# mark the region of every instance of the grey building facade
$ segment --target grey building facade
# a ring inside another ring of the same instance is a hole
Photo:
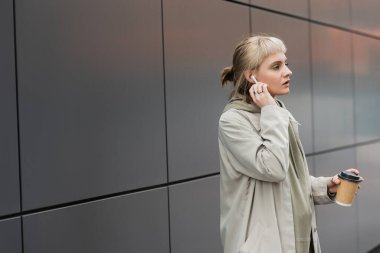
[[[0,252],[21,253],[137,252],[208,253],[221,252],[219,233],[219,164],[217,140],[218,120],[229,94],[228,88],[221,88],[219,77],[222,68],[231,65],[234,46],[246,35],[260,32],[276,35],[284,40],[288,48],[287,56],[293,72],[291,94],[281,98],[300,123],[301,137],[312,173],[317,176],[333,175],[346,168],[357,167],[366,179],[353,206],[349,208],[332,205],[317,207],[317,217],[323,252],[365,253],[380,245],[380,221],[377,217],[380,197],[376,194],[380,179],[380,119],[378,111],[380,107],[380,33],[379,1],[370,0],[310,1],[302,0],[268,1],[180,0],[107,0],[1,0],[0,5],[0,224]]]

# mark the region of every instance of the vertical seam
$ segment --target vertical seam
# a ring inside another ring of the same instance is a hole
[[[164,5],[163,0],[161,0],[161,28],[162,50],[162,60],[163,72],[164,104],[164,110],[165,132],[165,139],[166,161],[166,183],[170,182],[169,181],[169,172],[168,147],[168,140],[167,119],[167,106],[166,101],[167,103],[166,94],[166,79],[165,58],[165,54],[164,21]],[[166,187],[167,191],[167,203],[168,225],[169,253],[171,253],[171,225],[170,204],[170,197],[169,186]]]
[[[18,150],[17,148],[18,156],[18,167],[19,179],[18,177],[19,183],[19,201],[20,199],[19,207],[21,212],[23,211],[22,184],[21,161],[21,156],[20,133],[20,127],[19,104],[19,99],[18,78],[17,55],[17,46],[16,23],[16,5],[15,0],[13,0],[12,5],[13,3],[13,29],[14,47],[15,81],[15,91],[16,107],[17,129],[17,144]],[[24,242],[23,217],[21,214],[20,218],[21,226],[21,249],[23,253],[24,251]]]
[[[316,148],[315,145],[315,128],[314,123],[315,125],[314,106],[314,90],[313,71],[313,60],[312,45],[313,47],[312,40],[312,29],[311,24],[312,23],[308,22],[309,30],[308,28],[309,44],[309,61],[310,81],[310,85],[311,105],[311,113],[312,117],[311,121],[312,141],[312,152],[314,153]],[[315,171],[313,167],[314,172],[315,174]]]
[[[350,38],[351,46],[350,44],[351,52],[351,60],[352,82],[352,86],[353,108],[353,122],[354,130],[353,128],[354,139],[354,143],[356,144],[358,140],[357,135],[356,109],[356,80],[355,65],[354,42],[353,33],[350,32]],[[359,204],[360,200],[358,196],[356,203],[355,202],[355,207],[356,225],[355,223],[356,229],[356,250],[358,253],[360,248],[359,243]],[[349,9],[349,28],[352,29],[353,27],[353,16],[352,1],[348,1]],[[358,167],[357,148],[356,146],[355,146],[354,151],[355,152],[354,159],[354,163],[356,169]]]

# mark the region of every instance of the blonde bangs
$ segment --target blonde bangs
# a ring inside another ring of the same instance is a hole
[[[276,53],[286,53],[287,49],[283,42],[280,39],[273,37],[260,36],[257,36],[249,38],[250,46],[250,48],[247,53],[248,53],[251,60],[247,65],[249,66],[249,70],[251,70],[258,69],[262,62],[269,56]]]

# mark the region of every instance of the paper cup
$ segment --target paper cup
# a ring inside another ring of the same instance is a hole
[[[341,179],[341,183],[338,187],[337,191],[336,200],[335,198],[336,203],[342,206],[351,206],[360,182],[361,181],[360,176],[354,173],[347,171],[341,171],[337,176]]]

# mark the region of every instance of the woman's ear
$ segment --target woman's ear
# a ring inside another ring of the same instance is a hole
[[[248,70],[244,72],[245,79],[250,83],[254,83],[255,81],[251,78],[254,74],[254,72],[252,71],[248,71]]]

